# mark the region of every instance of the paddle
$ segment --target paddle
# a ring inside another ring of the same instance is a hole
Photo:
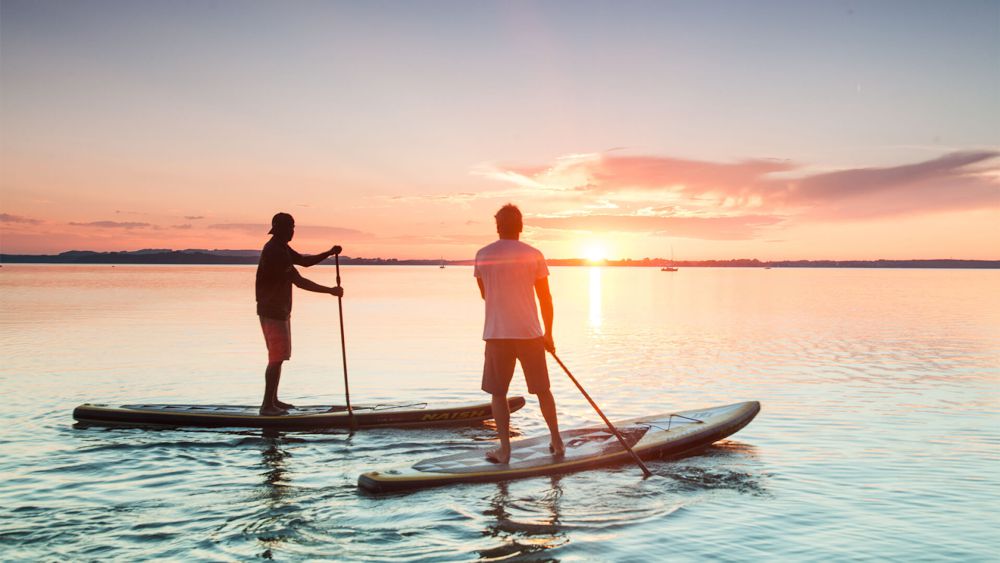
[[[604,414],[598,406],[582,386],[556,354],[554,351],[549,351],[553,357],[596,411],[601,417],[605,423],[621,444],[629,453],[635,462],[643,472],[645,477],[651,477],[652,473],[650,471],[638,456],[627,443],[619,432]]]
[[[342,295],[338,295],[338,306],[343,365],[345,396],[346,403],[349,419],[350,428],[352,432],[357,429],[356,423],[350,401],[348,379],[346,355],[346,348],[344,330],[342,299]],[[335,254],[336,278],[336,286],[340,289],[341,283],[339,264],[339,252]]]

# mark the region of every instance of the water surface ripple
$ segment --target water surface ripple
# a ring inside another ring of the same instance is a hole
[[[5,266],[0,273],[0,388],[8,402],[0,420],[0,541],[4,560],[112,559],[293,560],[720,560],[783,559],[997,560],[1000,457],[1000,271],[686,269],[672,274],[653,269],[552,268],[559,353],[612,419],[747,400],[761,400],[762,414],[739,434],[694,456],[652,461],[649,480],[631,466],[503,483],[465,485],[400,494],[372,495],[357,490],[356,477],[364,471],[487,446],[494,435],[489,424],[453,429],[287,432],[77,428],[69,417],[74,405],[89,402],[255,403],[262,384],[264,350],[253,310],[253,267],[125,266]],[[352,396],[356,402],[477,402],[482,356],[480,299],[469,268],[347,267],[343,271]],[[283,398],[305,404],[338,404],[343,390],[335,300],[300,292],[293,317],[294,354],[282,381]],[[598,419],[566,377],[551,372],[563,427],[591,424]],[[513,418],[516,436],[535,436],[546,428],[531,397]],[[333,269],[312,268],[313,279],[332,284]],[[512,390],[525,393],[518,374]]]

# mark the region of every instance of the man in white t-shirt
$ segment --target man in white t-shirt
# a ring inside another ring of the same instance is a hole
[[[515,206],[508,203],[495,214],[499,240],[479,250],[476,256],[474,273],[485,303],[485,358],[482,389],[492,395],[492,408],[501,447],[489,451],[485,457],[494,463],[509,464],[511,451],[509,428],[510,413],[506,395],[515,369],[515,362],[520,361],[529,392],[537,396],[542,413],[551,434],[550,450],[556,455],[563,455],[564,448],[559,432],[555,402],[550,390],[545,352],[555,350],[552,336],[553,306],[547,278],[549,273],[542,252],[518,240],[523,227],[521,211]],[[545,330],[540,327],[535,301],[537,295]]]

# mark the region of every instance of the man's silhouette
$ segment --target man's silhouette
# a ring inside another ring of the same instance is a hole
[[[292,284],[308,291],[343,296],[343,288],[322,286],[301,276],[294,266],[308,267],[321,262],[330,256],[341,252],[341,246],[334,246],[326,252],[313,256],[301,255],[287,245],[294,236],[294,219],[290,214],[278,212],[272,219],[271,238],[263,247],[256,274],[256,292],[257,310],[268,351],[268,362],[265,374],[265,390],[259,414],[273,416],[288,414],[293,405],[278,400],[277,393],[283,361],[290,359],[291,349],[290,314],[292,306]]]
[[[563,455],[564,448],[559,432],[555,402],[550,390],[545,354],[546,350],[555,351],[552,335],[553,307],[547,277],[549,273],[542,252],[518,240],[523,227],[521,211],[515,205],[507,204],[495,214],[499,240],[479,250],[476,256],[474,273],[485,303],[485,358],[482,389],[492,395],[492,407],[501,447],[489,451],[485,457],[492,462],[507,464],[511,453],[509,427],[510,413],[507,401],[507,391],[515,369],[515,362],[520,361],[529,392],[536,395],[543,415],[551,434],[550,450],[557,455]],[[536,293],[540,305],[544,331],[539,324],[535,300]]]

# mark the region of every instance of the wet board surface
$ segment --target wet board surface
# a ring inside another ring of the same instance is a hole
[[[499,481],[584,470],[631,460],[630,456],[607,427],[602,425],[560,432],[567,452],[562,456],[555,456],[549,450],[549,435],[513,442],[510,463],[498,464],[485,460],[485,448],[421,461],[409,466],[365,473],[359,477],[358,486],[373,493],[438,486],[454,483]],[[661,414],[613,422],[631,448],[641,457],[648,458],[688,452],[705,447],[736,432],[752,421],[761,408],[757,401]]]
[[[263,416],[259,414],[259,406],[241,405],[199,405],[135,404],[115,406],[89,403],[74,408],[73,418],[85,425],[106,425],[199,427],[301,428],[350,428],[351,422],[346,406],[314,405],[292,408],[287,415]],[[355,425],[359,428],[386,427],[423,427],[474,423],[492,418],[492,408],[490,403],[430,406],[425,403],[411,403],[352,405]],[[511,412],[522,408],[526,402],[522,396],[508,398]]]

